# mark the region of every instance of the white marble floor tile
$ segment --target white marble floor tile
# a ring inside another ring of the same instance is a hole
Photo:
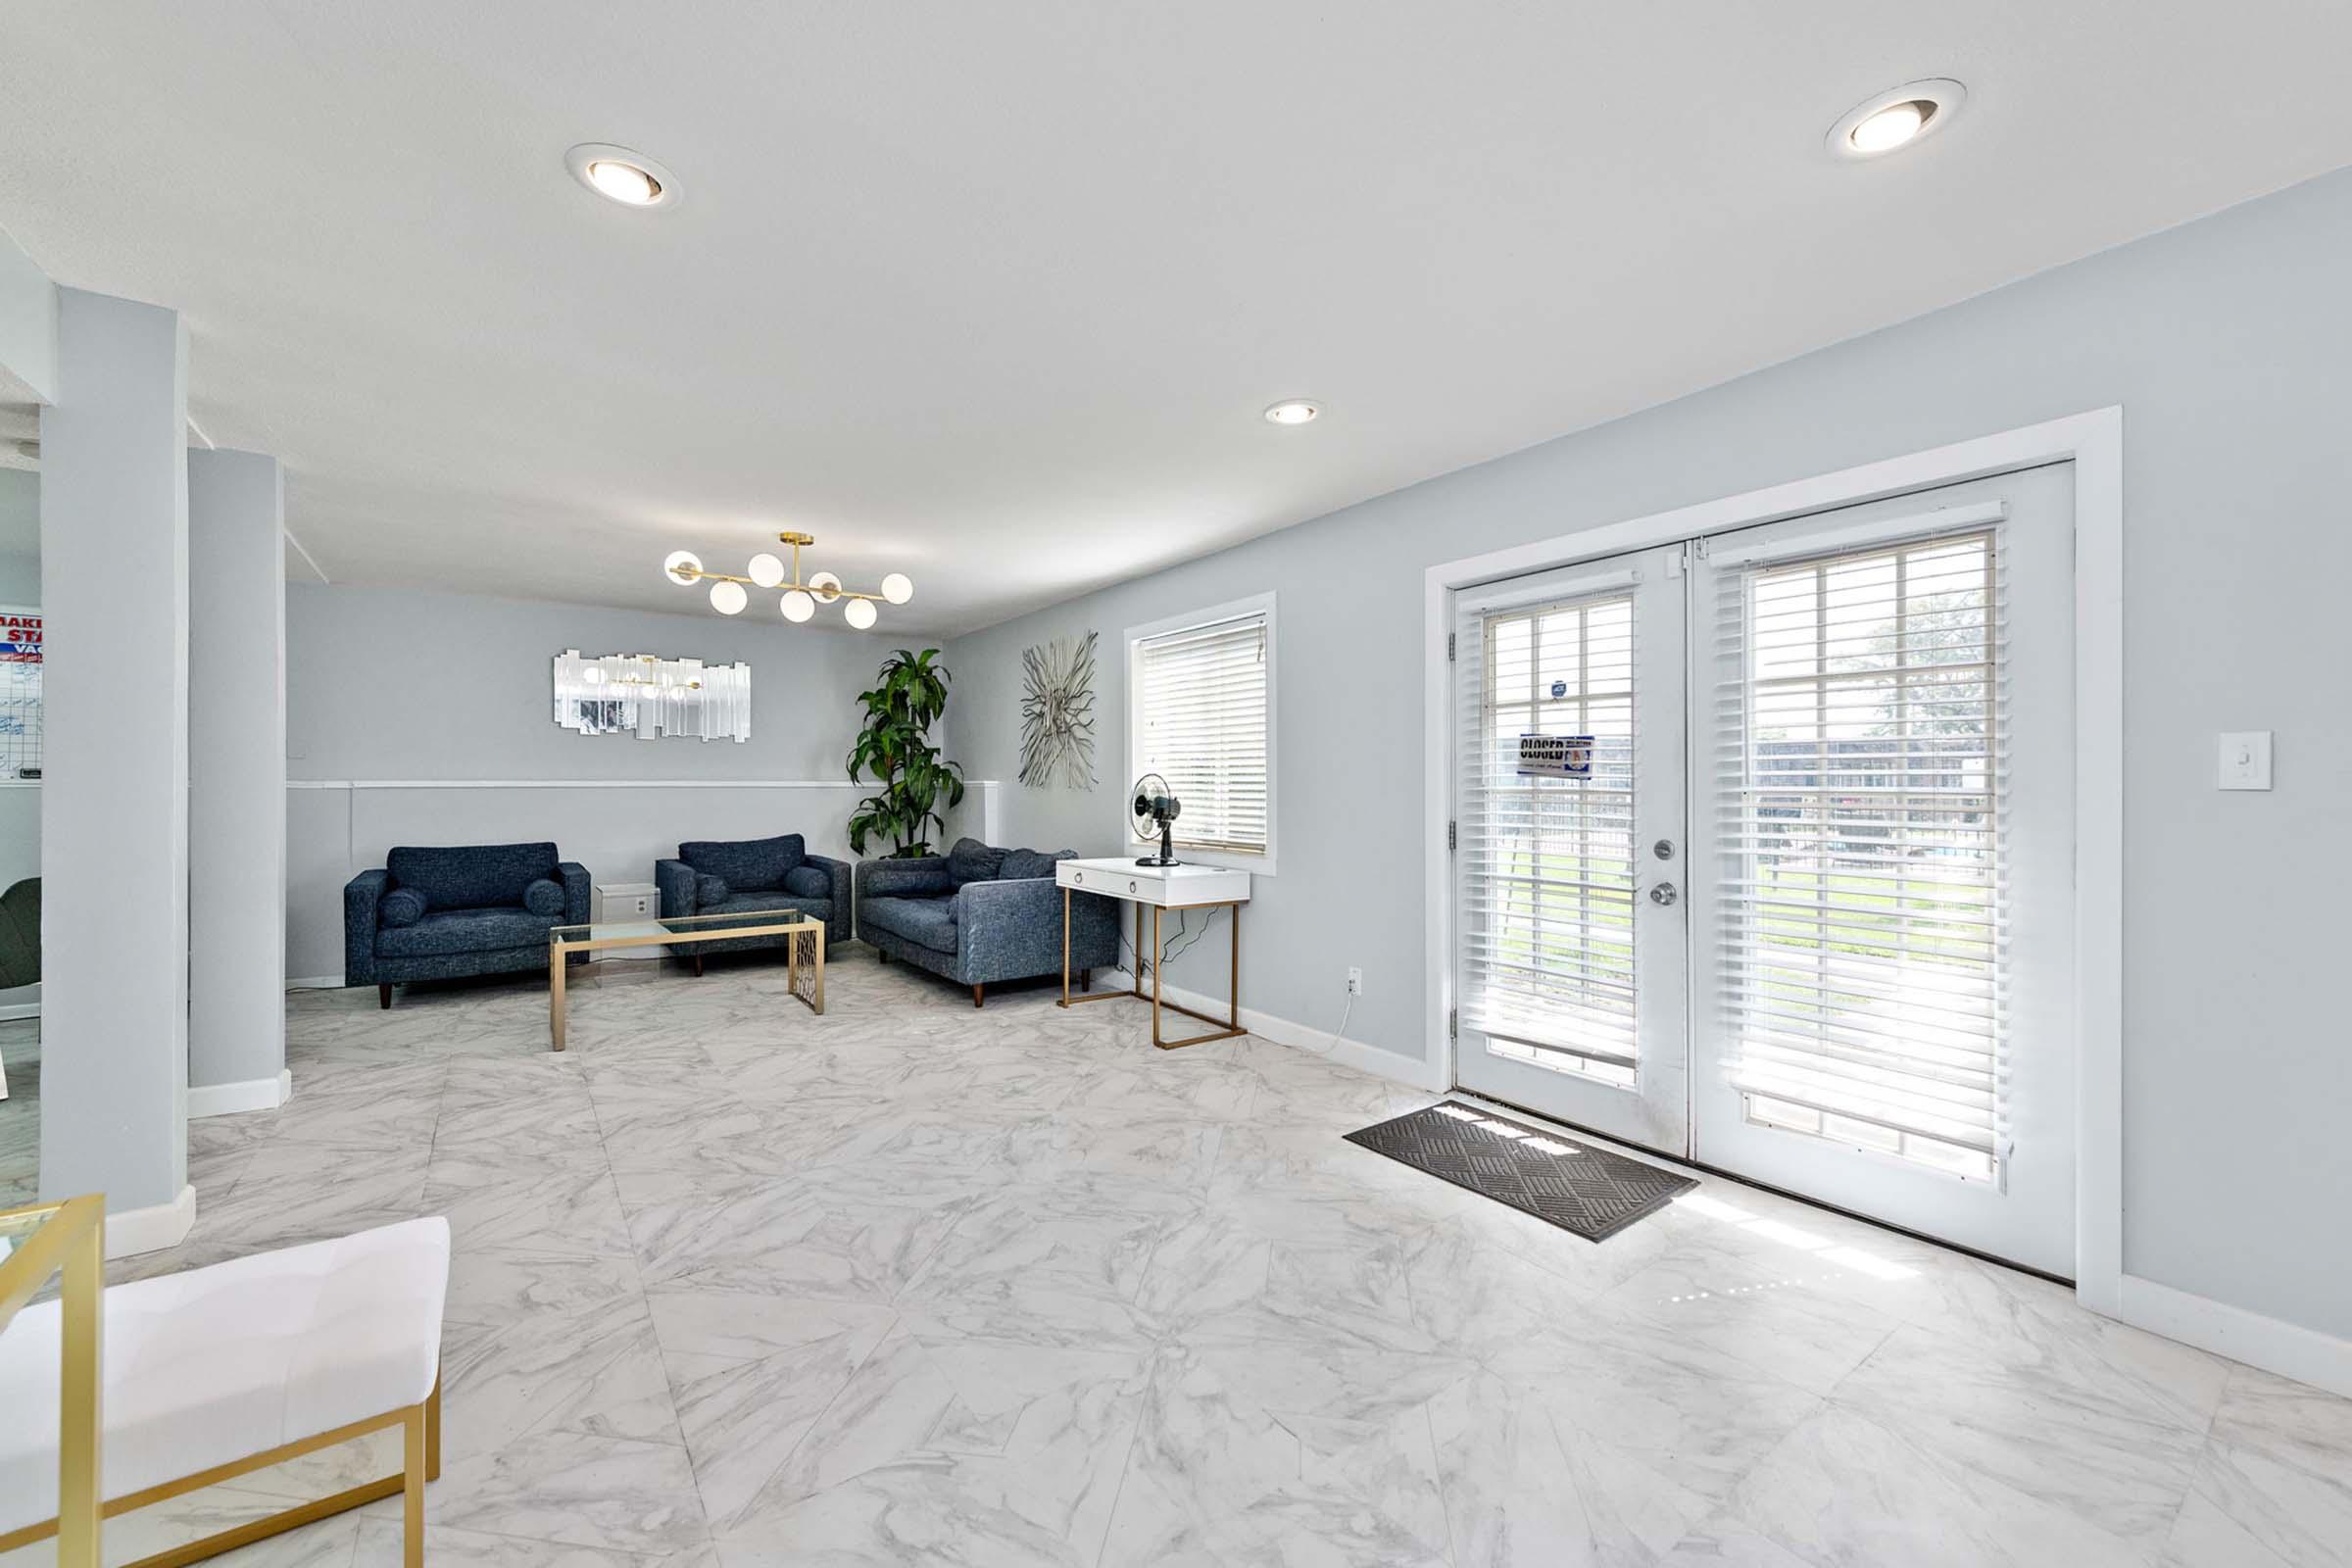
[[[2352,1563],[2352,1402],[2250,1368],[2234,1366],[2210,1429],[2208,1446],[2195,1474],[2187,1514],[2208,1521],[2207,1535],[2251,1541],[2273,1557],[2295,1568]]]
[[[1059,1009],[1054,988],[1012,988],[975,1012],[964,991],[845,950],[831,963],[824,1018],[788,997],[774,962],[614,966],[576,987],[571,1051],[548,1052],[542,981],[411,987],[383,1013],[368,991],[289,997],[291,1104],[191,1127],[199,1225],[181,1248],[112,1266],[118,1280],[428,1212],[449,1215],[456,1249],[444,1344],[445,1473],[428,1489],[429,1561],[541,1568],[1179,1564],[1899,1568],[2296,1568],[2352,1563],[2352,1405],[2089,1315],[2062,1288],[1719,1179],[1598,1246],[1358,1149],[1340,1136],[1433,1098],[1252,1037],[1160,1054],[1135,1005]],[[332,1491],[396,1467],[382,1435],[197,1494],[180,1508],[224,1515]],[[229,1558],[250,1568],[371,1568],[399,1557],[394,1499]],[[168,1540],[190,1521],[160,1513],[120,1538]]]

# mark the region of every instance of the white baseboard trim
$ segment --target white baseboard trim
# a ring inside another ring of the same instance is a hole
[[[176,1199],[169,1203],[112,1212],[106,1216],[105,1256],[109,1260],[176,1247],[189,1234],[195,1217],[196,1196],[193,1185],[183,1185]]]
[[[287,991],[321,989],[345,989],[345,975],[339,974],[289,978],[284,983]]]
[[[276,1077],[216,1085],[190,1086],[187,1097],[186,1114],[190,1119],[277,1108],[291,1100],[291,1069],[281,1069]]]
[[[1238,1009],[1241,1023],[1250,1034],[1330,1059],[1336,1063],[1432,1093],[1444,1092],[1443,1068],[1245,1006]],[[1226,1016],[1227,1001],[1169,984],[1163,987],[1163,999],[1219,1018]],[[1123,970],[1098,970],[1098,991],[1107,984],[1130,988],[1133,979]],[[1187,1020],[1182,1028],[1187,1032],[1194,1026]]]
[[[2337,1395],[2352,1396],[2352,1340],[2340,1339],[2126,1273],[2121,1279],[2120,1321]]]
[[[0,1021],[13,1021],[41,1017],[41,1008],[39,1003],[0,1005]]]

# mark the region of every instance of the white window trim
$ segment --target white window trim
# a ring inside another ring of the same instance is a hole
[[[2287,1363],[2323,1369],[2352,1392],[2352,1352],[2319,1354],[2304,1347],[2276,1350],[2241,1334],[2230,1348],[2217,1315],[2237,1310],[2201,1301],[2174,1312],[2154,1298],[2163,1288],[2124,1272],[2122,1250],[2123,409],[2111,407],[1429,566],[1424,577],[1425,887],[1448,887],[1450,665],[1446,646],[1449,595],[1457,589],[1857,503],[1879,500],[2057,461],[2075,462],[2076,605],[2076,865],[2077,1298],[2088,1309],[2281,1370]],[[1431,897],[1425,950],[1426,1062],[1454,1082],[1447,1018],[1453,1004],[1450,899]]]
[[[1263,613],[1265,628],[1267,764],[1267,844],[1263,855],[1185,846],[1180,815],[1174,840],[1178,858],[1185,862],[1247,870],[1268,876],[1276,874],[1279,806],[1278,647],[1276,594],[1270,591],[1127,628],[1124,634],[1126,696],[1123,713],[1127,769],[1122,785],[1130,784],[1144,772],[1138,757],[1138,726],[1134,720],[1138,707],[1137,653],[1141,641],[1211,623]],[[1120,840],[1132,855],[1156,846],[1134,838],[1125,787],[1116,796]]]

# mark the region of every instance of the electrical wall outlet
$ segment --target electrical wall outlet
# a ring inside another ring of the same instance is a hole
[[[1347,969],[1347,990],[1348,995],[1361,995],[1363,991],[1363,975],[1360,967],[1351,966]]]

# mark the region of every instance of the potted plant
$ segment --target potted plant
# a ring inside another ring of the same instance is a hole
[[[965,791],[959,764],[943,759],[927,734],[944,710],[950,672],[933,662],[939,651],[931,648],[917,655],[902,648],[879,666],[877,687],[860,694],[865,712],[862,728],[847,760],[848,778],[857,783],[864,773],[880,786],[879,792],[860,801],[848,825],[853,853],[863,856],[869,836],[886,838],[894,845],[890,858],[917,858],[930,854],[929,825],[946,826],[939,808],[958,805]]]

